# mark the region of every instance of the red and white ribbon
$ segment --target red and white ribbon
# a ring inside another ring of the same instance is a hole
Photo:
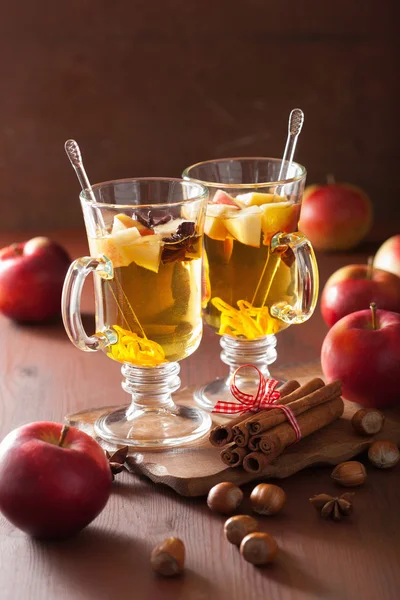
[[[275,408],[282,410],[295,432],[297,442],[301,439],[301,431],[296,418],[293,412],[287,405],[277,404],[277,402],[281,397],[280,393],[276,388],[280,382],[271,378],[265,378],[261,372],[255,365],[247,364],[241,366],[235,371],[230,388],[232,395],[237,399],[239,403],[232,402],[218,401],[213,409],[212,413],[233,414],[244,413],[248,411],[255,412],[268,409]],[[241,369],[250,367],[257,371],[259,378],[259,385],[255,396],[243,392],[236,386],[236,376]]]

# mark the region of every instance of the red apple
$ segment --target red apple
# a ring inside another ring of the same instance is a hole
[[[322,346],[321,361],[324,374],[328,381],[339,379],[343,382],[343,397],[367,407],[383,408],[400,405],[400,314],[393,312],[376,309],[372,303],[371,310],[363,310],[345,316],[332,327],[326,336]]]
[[[62,288],[65,276],[71,261],[65,250],[58,244],[45,237],[36,237],[26,242],[15,244],[0,250],[0,312],[12,319],[23,322],[38,322],[48,320],[60,312]]]
[[[103,450],[97,442],[85,433],[75,428],[51,422],[34,422],[15,429],[7,435],[0,445],[0,510],[8,520],[20,529],[33,536],[43,538],[61,538],[78,532],[91,522],[102,510],[106,504],[110,494],[112,477],[109,463]]]
[[[375,256],[374,265],[379,268],[395,274],[400,278],[400,234],[392,237],[385,241],[379,249]]]
[[[400,313],[400,278],[388,272],[365,265],[349,265],[337,270],[328,280],[321,295],[321,312],[326,324],[330,327],[347,314],[361,310],[372,301],[382,309]]]
[[[302,204],[299,228],[308,238],[316,250],[346,250],[355,247],[365,236],[369,230],[372,223],[372,206],[370,200],[361,189],[346,183],[332,183],[325,185],[314,185],[306,188]]]

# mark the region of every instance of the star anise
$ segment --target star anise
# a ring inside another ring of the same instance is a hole
[[[125,463],[128,453],[128,446],[124,446],[116,451],[111,455],[107,450],[105,451],[107,459],[109,460],[110,467],[112,475],[112,478],[114,481],[115,475],[123,471],[125,467]]]
[[[322,518],[338,521],[344,516],[348,516],[353,510],[352,499],[355,493],[346,493],[338,497],[333,497],[326,494],[322,494],[316,495],[309,499]]]
[[[166,223],[170,221],[173,217],[168,214],[159,215],[153,210],[149,210],[146,215],[142,213],[136,213],[135,216],[136,220],[140,222],[143,225],[148,228],[152,228]]]
[[[195,232],[195,223],[191,221],[183,221],[177,228],[176,232],[172,234],[168,237],[163,238],[163,241],[167,243],[172,243],[181,242],[193,236]]]
[[[167,237],[163,238],[164,245],[161,257],[161,261],[165,264],[178,261],[190,260],[187,256],[188,253],[195,253],[194,243],[197,238],[195,235],[195,223],[190,221],[183,221],[177,228],[176,232]]]

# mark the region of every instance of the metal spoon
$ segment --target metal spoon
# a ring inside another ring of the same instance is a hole
[[[299,134],[300,134],[304,121],[304,114],[302,110],[298,108],[294,108],[289,115],[288,130],[288,135],[278,178],[278,182],[287,178],[291,166]]]

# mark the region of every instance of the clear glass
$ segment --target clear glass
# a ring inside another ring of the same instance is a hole
[[[306,176],[306,169],[297,163],[290,163],[287,180],[277,181],[283,160],[271,158],[231,158],[198,163],[184,170],[182,178],[208,186],[210,194],[205,223],[205,252],[203,266],[203,316],[205,323],[221,336],[221,358],[230,368],[229,376],[206,385],[195,393],[196,400],[203,407],[211,410],[218,399],[233,401],[229,389],[231,377],[236,368],[244,364],[256,364],[265,375],[269,376],[269,365],[277,359],[275,334],[291,325],[303,323],[314,313],[318,294],[318,270],[311,243],[297,230]],[[254,392],[258,384],[253,369],[241,371],[241,388],[249,393]]]
[[[102,350],[109,358],[122,364],[123,388],[133,397],[130,406],[104,413],[95,425],[96,433],[106,441],[142,448],[162,448],[190,442],[207,433],[211,424],[210,416],[201,409],[175,405],[171,395],[180,385],[178,362],[193,353],[200,343],[202,332],[201,305],[201,263],[207,190],[199,184],[176,179],[140,178],[113,181],[94,185],[92,189],[97,202],[90,200],[83,191],[80,196],[91,256],[78,259],[71,266],[65,280],[62,303],[64,325],[71,340],[79,349],[86,351]],[[94,274],[96,309],[96,333],[88,336],[81,323],[80,298],[85,279],[90,272]]]

